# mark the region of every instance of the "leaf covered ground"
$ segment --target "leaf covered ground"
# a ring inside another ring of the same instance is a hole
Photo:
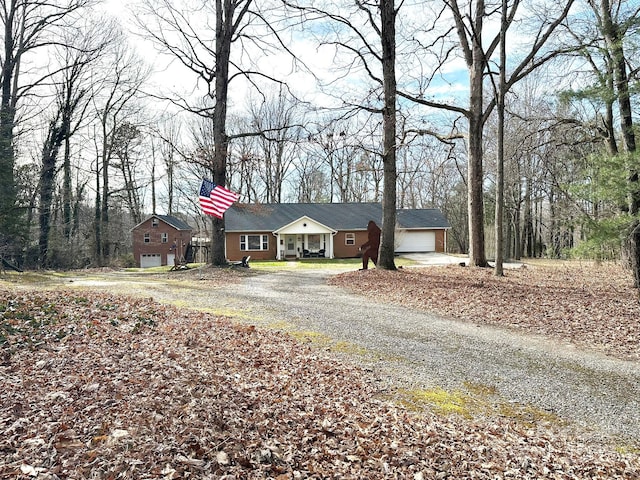
[[[398,479],[576,479],[640,478],[640,459],[637,453],[616,453],[610,445],[590,444],[544,425],[525,424],[506,418],[481,421],[406,409],[389,401],[373,380],[358,368],[282,333],[237,324],[228,319],[166,306],[144,299],[80,290],[37,290],[0,287],[0,478],[81,479],[157,478],[240,479],[267,478]],[[387,291],[408,290],[410,286],[399,279],[441,274],[405,270],[401,272],[361,272],[339,276],[336,281],[391,283]],[[470,283],[492,280],[468,268]],[[426,278],[433,289],[435,277]]]
[[[640,361],[640,298],[638,290],[633,288],[631,275],[616,264],[608,263],[602,264],[563,262],[546,265],[528,264],[520,268],[506,270],[504,277],[496,277],[491,269],[450,266],[400,269],[396,271],[372,270],[351,272],[332,277],[330,282],[360,294],[382,299],[386,302],[413,307],[481,325],[491,325],[524,331],[572,343],[577,346],[590,348],[618,358]]]

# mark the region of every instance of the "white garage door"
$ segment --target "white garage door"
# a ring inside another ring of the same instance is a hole
[[[161,266],[161,254],[141,254],[140,264],[141,268],[144,268]]]
[[[397,232],[397,240],[398,246],[396,249],[396,253],[421,252],[434,252],[435,250],[436,239],[435,232],[426,232],[422,231],[420,232],[405,231],[401,232]]]

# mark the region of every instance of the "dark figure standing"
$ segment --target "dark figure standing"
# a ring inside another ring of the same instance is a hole
[[[368,262],[370,258],[375,266],[377,264],[380,242],[381,230],[373,220],[370,220],[367,227],[368,241],[361,246],[360,249],[363,253],[362,259],[363,263],[362,271],[368,269]]]

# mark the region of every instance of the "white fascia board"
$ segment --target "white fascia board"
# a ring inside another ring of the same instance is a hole
[[[307,216],[304,216],[274,231],[273,234],[300,234],[337,233],[337,231],[325,225],[318,222]]]

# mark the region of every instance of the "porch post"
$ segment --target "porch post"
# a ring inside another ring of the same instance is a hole
[[[276,238],[276,260],[281,260],[283,259],[281,255],[281,245],[280,241],[281,241],[280,233],[276,233],[278,234],[275,234]]]
[[[329,240],[329,253],[328,257],[332,259],[335,258],[334,253],[334,239],[337,232],[332,232],[334,233],[330,233]]]

